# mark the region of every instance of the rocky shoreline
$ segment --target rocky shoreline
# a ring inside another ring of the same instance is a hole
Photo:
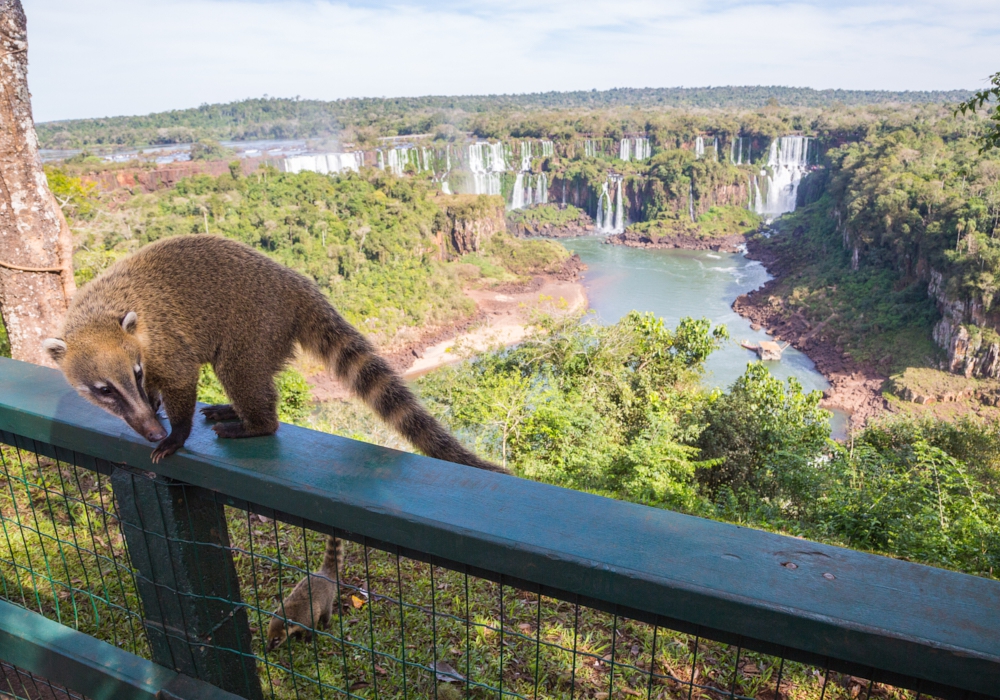
[[[855,362],[844,350],[825,340],[822,334],[823,327],[831,319],[812,325],[799,314],[786,314],[780,300],[772,294],[780,278],[790,272],[777,257],[751,240],[747,245],[747,257],[761,262],[774,278],[759,289],[740,296],[732,304],[732,309],[759,328],[767,329],[775,339],[789,343],[810,358],[831,384],[831,388],[825,392],[822,404],[825,408],[836,408],[849,412],[851,428],[862,428],[867,421],[885,412],[888,406],[881,392],[887,377],[874,369]]]
[[[609,235],[605,241],[610,244],[637,248],[658,249],[673,249],[706,250],[732,253],[740,251],[746,243],[746,237],[742,234],[734,234],[729,236],[706,238],[693,235],[676,234],[660,237],[655,240],[634,231],[626,231],[622,233]]]

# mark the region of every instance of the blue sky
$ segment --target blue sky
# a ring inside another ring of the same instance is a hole
[[[668,0],[513,0],[506,2],[379,0],[356,3],[315,0],[22,0],[28,18],[30,83],[36,120],[138,114],[264,95],[327,99],[356,96],[507,93],[598,88],[770,84],[827,88],[915,90],[982,87],[988,75],[1000,69],[1000,14],[995,0],[917,0],[868,3],[832,0],[806,2],[714,0],[675,3]]]

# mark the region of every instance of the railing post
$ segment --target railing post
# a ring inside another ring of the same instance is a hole
[[[262,698],[246,611],[242,605],[235,566],[232,558],[224,509],[208,491],[168,479],[115,467],[111,480],[117,506],[144,611],[144,621],[154,662],[253,700]]]

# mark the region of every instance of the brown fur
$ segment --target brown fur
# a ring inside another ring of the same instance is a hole
[[[154,462],[173,453],[184,444],[192,428],[200,366],[211,363],[232,404],[202,409],[207,418],[221,422],[213,427],[219,437],[236,438],[273,434],[278,428],[277,395],[273,379],[293,355],[296,343],[323,359],[354,392],[416,447],[431,457],[494,471],[507,471],[467,450],[430,415],[364,337],[331,306],[313,282],[241,243],[208,234],[168,238],[145,247],[117,264],[78,292],[67,315],[62,340],[51,341],[50,351],[72,384],[88,399],[121,416],[144,437],[154,435],[155,410],[162,399],[172,430],[153,452]],[[98,400],[92,385],[109,380],[108,372],[116,375],[115,385],[136,414],[130,417]],[[133,362],[141,362],[142,378],[127,386]],[[151,407],[150,415],[141,415],[140,402]],[[123,321],[134,311],[134,322],[127,329]]]
[[[267,648],[270,652],[291,636],[302,636],[307,640],[311,639],[313,630],[327,628],[337,600],[339,574],[343,564],[343,543],[330,535],[327,540],[323,563],[319,571],[309,574],[297,583],[292,591],[273,613],[267,631]]]

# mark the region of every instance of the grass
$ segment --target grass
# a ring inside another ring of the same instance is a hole
[[[573,698],[699,698],[743,697],[758,700],[850,699],[869,689],[866,682],[651,625],[397,555],[355,542],[347,542],[345,567],[339,579],[340,601],[329,629],[317,630],[311,641],[295,639],[266,654],[262,634],[282,599],[307,570],[319,569],[325,535],[232,508],[226,508],[230,545],[249,615],[259,673],[267,698],[494,698],[498,695],[549,700]],[[83,468],[4,447],[0,477],[0,569],[3,597],[147,658],[149,650],[141,623],[141,610],[108,479]],[[870,697],[911,699],[914,694],[875,686]],[[458,674],[451,683],[436,680],[431,669],[445,670],[442,661]],[[336,419],[322,413],[316,420]]]

